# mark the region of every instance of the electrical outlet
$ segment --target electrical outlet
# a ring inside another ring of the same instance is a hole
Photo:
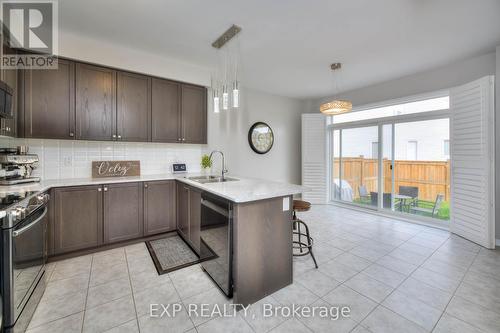
[[[71,167],[72,165],[72,158],[69,156],[67,156],[63,158],[63,166],[66,167]]]

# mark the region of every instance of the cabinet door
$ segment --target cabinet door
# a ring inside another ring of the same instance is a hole
[[[76,63],[76,121],[77,139],[100,140],[113,140],[116,136],[116,72],[111,69],[79,63]]]
[[[71,139],[75,137],[74,81],[74,63],[70,61],[58,59],[58,69],[54,70],[30,70],[24,71],[24,136],[28,138],[63,139]]]
[[[195,251],[199,254],[200,252],[200,239],[201,217],[201,192],[191,187],[189,190],[189,239]]]
[[[181,183],[177,183],[177,229],[182,235],[187,240],[189,240],[189,191],[187,187]]]
[[[152,81],[152,133],[152,142],[181,142],[180,123],[180,84],[178,83],[166,80],[153,78]]]
[[[166,181],[156,181],[144,183],[144,235],[151,235],[176,230],[176,199],[175,201],[176,192],[175,181],[171,180]]]
[[[54,211],[54,254],[60,254],[71,251],[94,247],[101,245],[103,240],[102,217],[102,195],[101,186],[81,186],[77,187],[56,188],[54,191]]]
[[[12,102],[13,118],[1,118],[0,135],[15,137],[17,132],[17,125],[18,103],[18,95],[19,97],[18,88],[18,70],[12,69],[8,69],[2,68],[0,71],[0,79],[10,86],[14,91]],[[16,52],[4,44],[3,47],[3,54],[12,54]]]
[[[203,144],[207,143],[207,136],[206,132],[207,128],[207,110],[206,112],[207,103],[206,88],[202,87],[185,84],[182,84],[181,100],[182,120],[182,142],[187,143],[194,143]]]
[[[151,116],[151,78],[141,75],[125,72],[118,72],[117,77],[117,131],[116,135],[118,140],[127,141],[144,142],[149,141],[150,136]]]
[[[104,243],[111,243],[141,237],[143,236],[143,207],[142,202],[143,200],[142,183],[122,183],[118,184],[103,185],[104,193]]]

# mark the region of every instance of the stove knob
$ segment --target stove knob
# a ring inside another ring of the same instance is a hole
[[[22,219],[26,217],[26,208],[24,207],[17,207],[16,210],[18,214],[17,215],[18,217]]]

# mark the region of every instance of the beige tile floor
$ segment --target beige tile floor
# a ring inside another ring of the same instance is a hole
[[[294,283],[253,305],[246,316],[207,318],[189,316],[185,309],[174,318],[149,318],[149,303],[173,303],[180,302],[184,305],[206,303],[223,305],[230,302],[197,265],[159,276],[143,243],[49,264],[47,290],[31,322],[28,332],[207,332],[452,332],[500,332],[500,251],[487,250],[461,238],[440,230],[331,206],[315,206],[312,210],[300,215],[308,223],[315,239],[315,250],[320,268],[315,270],[310,257],[294,258]],[[263,318],[262,303],[280,304],[347,305],[351,306],[351,318],[335,321],[318,318]]]

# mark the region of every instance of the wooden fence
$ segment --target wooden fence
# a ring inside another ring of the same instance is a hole
[[[394,172],[395,182],[395,192],[399,194],[399,186],[414,186],[419,188],[419,199],[424,200],[435,201],[437,194],[445,194],[445,201],[449,201],[450,195],[450,166],[449,161],[425,161],[395,160]],[[378,160],[359,157],[354,158],[342,158],[342,164],[343,180],[347,181],[353,189],[353,198],[359,198],[359,186],[364,185],[368,192],[377,190]],[[391,160],[383,159],[384,192],[391,192],[392,184]],[[339,178],[339,158],[334,159],[333,176],[334,179]]]

